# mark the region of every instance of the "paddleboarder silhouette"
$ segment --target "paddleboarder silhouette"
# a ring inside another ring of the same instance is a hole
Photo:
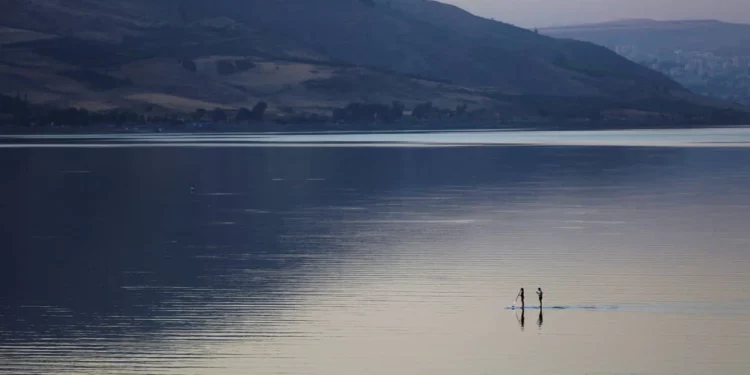
[[[524,288],[521,288],[519,293],[516,298],[517,300],[520,296],[521,302],[521,308],[524,309],[525,309],[525,301],[524,292]]]
[[[538,296],[539,300],[539,305],[540,309],[542,308],[543,292],[540,287],[536,292]]]

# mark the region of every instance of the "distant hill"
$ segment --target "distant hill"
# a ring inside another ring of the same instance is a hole
[[[585,118],[606,116],[653,115],[663,118],[706,117],[706,113],[732,105],[700,98],[662,74],[632,62],[603,47],[582,41],[562,40],[472,15],[454,6],[423,0],[44,0],[3,0],[4,13],[0,13],[0,86],[4,94],[12,96],[21,93],[33,103],[101,111],[124,108],[142,112],[190,112],[200,109],[222,108],[233,111],[263,101],[270,103],[269,111],[277,114],[310,113],[327,115],[351,102],[378,103],[404,102],[408,110],[429,101],[437,108],[467,107],[487,118],[548,117]]]
[[[643,20],[625,20],[613,22],[542,29],[541,32],[550,36],[588,41],[605,46],[636,62],[662,72],[696,92],[724,99],[750,104],[750,25],[728,23],[711,20],[665,21]]]

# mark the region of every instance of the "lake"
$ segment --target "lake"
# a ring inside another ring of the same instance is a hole
[[[165,134],[0,136],[0,374],[456,374],[747,374],[750,367],[750,129],[728,128],[684,131],[257,134]],[[526,311],[508,309],[522,286],[526,289]],[[536,288],[544,289],[544,310],[537,309]]]

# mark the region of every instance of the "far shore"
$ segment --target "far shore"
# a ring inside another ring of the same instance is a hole
[[[141,124],[102,124],[83,126],[54,126],[50,125],[34,126],[24,126],[8,125],[0,126],[0,135],[27,134],[92,134],[167,133],[238,133],[243,132],[270,133],[369,132],[418,132],[441,131],[530,131],[569,130],[573,131],[588,130],[603,130],[684,129],[750,126],[743,124],[715,124],[693,123],[680,124],[645,121],[622,121],[612,120],[597,122],[580,120],[572,121],[550,120],[542,122],[508,122],[498,123],[447,121],[401,124],[340,124],[336,123],[314,124],[288,124],[268,123],[246,124],[220,123],[198,123],[172,124],[161,123]]]

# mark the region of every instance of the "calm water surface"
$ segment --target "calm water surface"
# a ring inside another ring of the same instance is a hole
[[[653,147],[552,146],[546,145],[437,147],[477,138],[476,133],[376,137],[382,147],[374,147],[364,135],[341,141],[338,135],[298,139],[273,136],[267,144],[239,145],[247,139],[158,136],[31,138],[7,138],[0,141],[0,374],[509,374],[748,374],[750,363],[750,148],[738,147],[749,134],[702,135],[672,133],[692,143]],[[545,289],[545,309],[508,310],[520,287],[526,287],[528,305],[536,305],[534,289]],[[582,139],[566,134],[555,138],[587,144],[608,136],[593,132]],[[636,133],[634,138],[659,143],[647,134]],[[736,147],[695,147],[729,142]],[[330,142],[350,142],[346,148],[319,142]]]

